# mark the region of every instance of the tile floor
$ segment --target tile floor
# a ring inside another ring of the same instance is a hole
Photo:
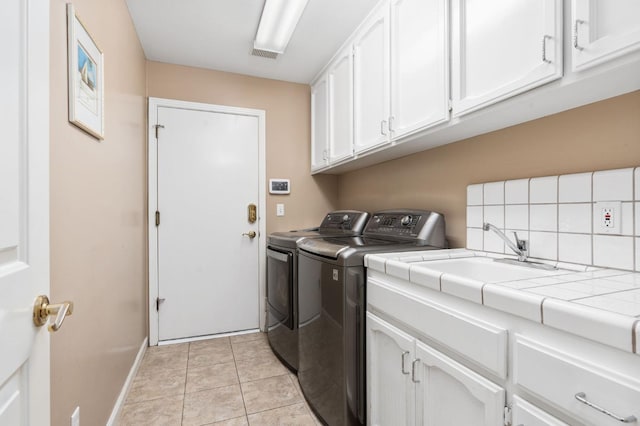
[[[320,425],[304,400],[295,375],[291,374],[272,353],[264,333],[254,333],[194,342],[148,348],[130,390],[120,415],[118,426],[220,425]]]

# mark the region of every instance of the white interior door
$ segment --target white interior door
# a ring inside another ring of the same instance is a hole
[[[259,223],[249,221],[248,208],[250,204],[259,205],[259,143],[260,121],[258,116],[230,111],[223,108],[206,110],[190,108],[159,107],[157,111],[157,123],[165,127],[159,129],[157,143],[157,207],[160,214],[160,224],[157,229],[158,255],[158,302],[159,341],[254,329],[259,328],[259,236],[253,237],[242,234],[259,233]]]
[[[49,175],[49,45],[49,0],[7,0],[2,3],[0,18],[0,50],[2,57],[0,64],[0,125],[2,132],[0,151],[0,425],[49,425],[49,334],[45,327],[37,328],[31,319],[35,297],[49,292],[49,200],[48,195]]]

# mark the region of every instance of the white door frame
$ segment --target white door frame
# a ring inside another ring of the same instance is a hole
[[[258,230],[259,258],[258,262],[259,286],[259,313],[260,329],[264,331],[266,327],[266,190],[266,146],[265,126],[266,112],[262,110],[192,102],[161,98],[149,97],[148,124],[148,222],[149,284],[148,292],[149,296],[149,342],[150,346],[158,345],[158,313],[156,309],[156,300],[158,296],[158,263],[157,230],[155,223],[158,190],[157,179],[158,175],[157,164],[156,124],[162,124],[157,122],[157,112],[159,107],[177,108],[211,112],[238,114],[256,117],[258,121],[259,137],[259,169]],[[159,132],[163,131],[160,127]]]

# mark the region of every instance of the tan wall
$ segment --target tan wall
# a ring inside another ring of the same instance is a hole
[[[388,208],[408,207],[430,209],[444,213],[447,223],[447,233],[452,247],[461,247],[466,245],[465,217],[466,213],[466,186],[473,183],[636,166],[640,165],[640,91],[625,95],[487,134],[342,175],[339,179],[339,204],[341,208],[354,208],[372,211]]]
[[[50,102],[51,184],[51,295],[53,301],[71,300],[75,301],[75,312],[66,320],[62,329],[51,337],[51,391],[52,425],[66,426],[75,407],[79,405],[82,425],[105,425],[146,333],[146,234],[145,220],[146,180],[146,140],[145,59],[124,1],[74,0],[76,12],[103,51],[105,60],[105,141],[99,142],[69,123],[67,117],[67,49],[65,0],[51,0],[51,95]]]
[[[229,73],[148,61],[147,66],[148,96],[266,110],[266,178],[284,178],[291,179],[291,195],[267,196],[267,233],[317,225],[327,211],[335,209],[337,205],[337,177],[327,175],[312,177],[310,171],[310,86]],[[275,215],[276,203],[285,203],[285,217],[279,217]]]

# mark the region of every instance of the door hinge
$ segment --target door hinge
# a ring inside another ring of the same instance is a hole
[[[155,225],[157,228],[160,224],[160,213],[161,212],[157,211],[155,213]]]
[[[504,407],[504,425],[507,426],[511,426],[512,424],[512,410],[510,405]]]
[[[156,300],[156,311],[160,312],[159,311],[160,304],[164,302],[165,300],[165,298],[161,298],[157,297]]]
[[[158,139],[158,131],[160,128],[164,128],[166,126],[157,124],[153,126],[155,129],[155,138]]]

